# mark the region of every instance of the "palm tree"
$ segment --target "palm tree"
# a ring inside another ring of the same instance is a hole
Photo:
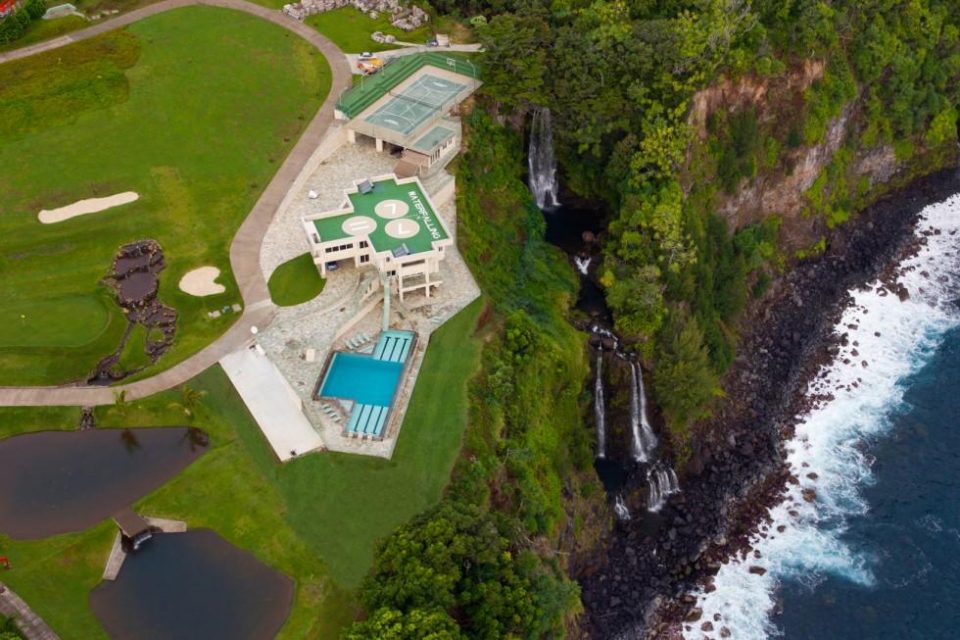
[[[129,408],[129,405],[126,398],[127,394],[126,390],[113,391],[114,402],[114,406],[117,413],[122,416],[126,414]]]
[[[183,384],[178,388],[180,395],[180,400],[171,404],[171,406],[175,406],[181,409],[188,418],[192,420],[196,410],[199,405],[201,400],[208,392],[194,389],[187,384]]]

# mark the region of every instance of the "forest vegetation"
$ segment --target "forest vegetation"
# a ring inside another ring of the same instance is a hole
[[[613,213],[604,242],[601,280],[619,332],[653,371],[654,394],[670,433],[673,453],[681,464],[691,452],[691,426],[708,414],[721,392],[721,378],[735,358],[739,319],[752,299],[762,297],[780,273],[824,250],[825,231],[846,221],[892,185],[858,176],[856,159],[877,149],[892,149],[902,182],[954,161],[960,97],[960,7],[950,0],[558,0],[432,0],[435,11],[474,23],[485,50],[481,58],[484,86],[465,126],[467,151],[457,164],[461,248],[491,303],[479,322],[493,324],[499,337],[484,346],[482,370],[471,383],[472,404],[464,448],[445,499],[383,542],[362,591],[368,618],[351,628],[348,638],[515,638],[564,637],[581,609],[576,585],[565,574],[570,538],[591,538],[591,506],[600,499],[591,467],[591,435],[583,425],[584,339],[567,321],[576,293],[576,278],[558,251],[545,243],[543,222],[523,184],[523,146],[517,123],[535,107],[551,108],[563,179],[574,193],[603,202]],[[718,203],[763,174],[790,175],[794,150],[822,145],[835,128],[843,134],[837,148],[804,195],[803,212],[774,212],[736,227],[718,212]],[[788,104],[739,106],[709,114],[705,139],[698,136],[690,116],[696,93],[725,80],[776,81],[812,64],[823,70]],[[800,248],[784,240],[782,228],[787,215],[801,215],[817,234]]]

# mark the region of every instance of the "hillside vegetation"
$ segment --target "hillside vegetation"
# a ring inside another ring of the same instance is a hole
[[[654,390],[673,434],[678,456],[687,454],[689,425],[708,411],[722,375],[734,358],[738,317],[751,295],[761,295],[781,267],[822,250],[821,232],[843,222],[889,186],[955,161],[957,112],[960,95],[960,6],[950,0],[698,0],[662,2],[574,2],[563,7],[525,2],[488,3],[481,0],[455,4],[460,11],[485,13],[492,17],[480,33],[485,45],[484,87],[504,111],[522,111],[533,105],[550,106],[568,183],[577,192],[608,200],[616,213],[606,240],[602,280],[620,332],[634,342],[654,371]],[[802,166],[801,159],[812,159],[819,172],[800,184],[805,197],[798,209],[763,209],[746,224],[729,224],[738,203],[731,200],[727,216],[719,216],[721,203],[770,173],[788,174]],[[690,118],[697,92],[730,80],[750,79],[761,89],[756,100],[720,100],[708,114],[703,138]],[[807,85],[772,103],[765,90],[813,60],[823,71]],[[807,230],[782,247],[780,223],[788,216],[805,217]],[[865,175],[878,162],[890,169]]]
[[[738,320],[752,298],[762,297],[782,270],[823,250],[826,231],[853,217],[860,208],[896,184],[955,162],[960,70],[960,7],[950,0],[674,0],[626,3],[614,1],[433,0],[438,12],[471,18],[484,45],[482,95],[466,125],[468,151],[458,163],[459,244],[493,306],[485,321],[497,324],[499,340],[484,347],[482,370],[472,383],[472,406],[464,450],[445,501],[386,539],[361,593],[369,619],[352,627],[348,638],[532,638],[568,636],[580,608],[576,587],[563,576],[571,537],[588,545],[603,526],[590,468],[591,436],[581,425],[584,377],[582,338],[564,320],[575,297],[573,270],[543,240],[543,223],[521,182],[524,160],[518,125],[534,106],[551,108],[565,183],[579,195],[606,200],[614,213],[604,244],[602,282],[619,331],[654,371],[653,392],[670,430],[673,453],[682,463],[691,451],[691,426],[708,414],[736,352]],[[789,191],[790,179],[803,186],[794,202],[762,197],[768,189]]]

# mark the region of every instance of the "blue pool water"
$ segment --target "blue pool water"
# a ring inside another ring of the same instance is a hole
[[[319,395],[352,400],[357,403],[364,404],[386,406],[390,405],[403,368],[403,362],[390,362],[379,360],[367,355],[359,355],[339,352],[334,355]]]

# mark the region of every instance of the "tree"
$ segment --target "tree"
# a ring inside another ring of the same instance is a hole
[[[371,618],[352,626],[344,636],[345,640],[460,640],[462,635],[456,622],[445,611],[434,609],[430,610],[414,609],[406,613],[387,607],[383,607],[376,610]]]
[[[553,622],[545,620],[531,578],[516,561],[508,539],[493,516],[474,505],[446,500],[392,534],[380,547],[373,572],[364,583],[361,594],[367,610],[374,612],[369,623],[359,623],[352,628],[348,637],[367,638],[376,631],[391,630],[398,635],[388,637],[407,638],[407,629],[417,628],[427,619],[439,622],[444,633],[450,628],[446,621],[455,619],[463,635],[468,638],[536,637],[535,630]],[[457,638],[457,635],[442,635],[437,638]]]
[[[676,434],[684,434],[689,423],[702,415],[704,407],[717,390],[717,378],[710,365],[709,355],[703,343],[703,335],[696,318],[681,312],[674,312],[661,337],[661,355],[654,373],[654,385],[658,398],[672,431]]]
[[[652,337],[660,327],[664,313],[663,286],[660,280],[660,270],[654,265],[645,265],[618,278],[609,273],[605,275],[603,282],[606,288],[607,302],[615,312],[617,329],[624,335]]]
[[[115,411],[121,416],[126,415],[129,409],[129,403],[127,399],[127,390],[115,390],[113,393]]]
[[[202,398],[206,395],[206,391],[199,391],[186,384],[182,384],[178,388],[180,395],[179,401],[171,403],[171,406],[182,410],[187,417],[192,420],[199,405]]]
[[[549,48],[550,28],[540,17],[522,17],[511,14],[503,14],[495,17],[488,23],[479,27],[478,32],[484,51],[480,61],[486,90],[507,108],[514,108],[527,105],[544,103],[543,80],[546,73],[546,59]]]

